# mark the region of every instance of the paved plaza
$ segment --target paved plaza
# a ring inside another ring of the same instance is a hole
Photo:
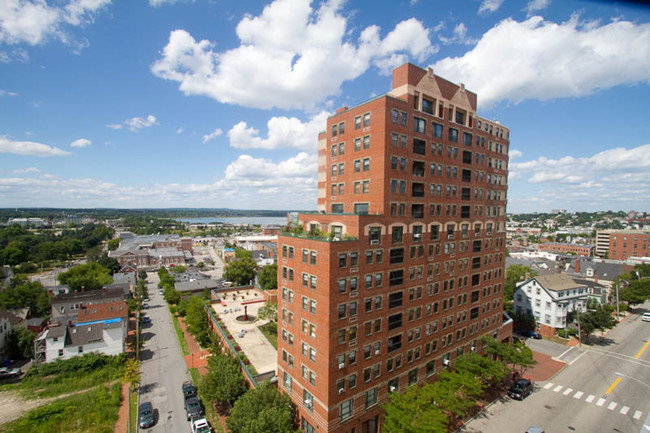
[[[237,319],[244,315],[245,306],[248,315],[257,316],[258,311],[264,304],[264,297],[258,290],[251,289],[247,290],[235,290],[219,294],[222,300],[222,304],[216,303],[212,305],[213,311],[219,317],[251,363],[259,374],[277,370],[277,351],[257,327],[267,322],[258,319],[251,323],[245,323]],[[253,301],[260,301],[251,303]]]

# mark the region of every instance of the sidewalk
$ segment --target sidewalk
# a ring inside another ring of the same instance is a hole
[[[566,363],[554,360],[551,356],[538,352],[533,351],[533,359],[537,361],[537,364],[527,369],[524,375],[527,378],[535,382],[540,381],[545,381],[550,379],[567,365]]]
[[[187,333],[186,325],[182,317],[177,317],[180,326],[189,349],[190,354],[185,356],[185,359],[188,369],[193,368],[198,368],[199,373],[203,376],[207,373],[207,368],[208,358],[210,354],[207,349],[201,349],[201,348],[193,336],[188,331]]]

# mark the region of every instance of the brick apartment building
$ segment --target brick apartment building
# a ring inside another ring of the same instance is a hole
[[[631,257],[650,257],[650,230],[604,230],[597,232],[596,245],[596,253],[600,256],[615,260],[625,260]]]
[[[407,63],[393,71],[392,92],[351,108],[343,107],[328,119],[326,132],[319,134],[318,213],[289,214],[290,223],[298,228],[295,233],[281,233],[278,238],[278,262],[279,311],[278,374],[281,388],[297,405],[302,431],[371,433],[380,431],[382,407],[392,392],[403,391],[409,384],[429,381],[460,355],[480,348],[483,334],[507,342],[512,332],[511,322],[503,320],[505,225],[509,131],[501,125],[476,116],[476,94],[416,66]]]
[[[579,256],[585,256],[589,257],[593,255],[594,245],[585,245],[566,243],[545,243],[537,245],[539,251],[553,252],[563,254],[572,253]]]

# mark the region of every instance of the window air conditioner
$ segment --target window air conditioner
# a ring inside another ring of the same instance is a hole
[[[420,240],[422,236],[421,234],[415,234],[413,235],[414,239],[415,240]]]
[[[345,390],[344,388],[340,388],[339,390],[338,388],[338,394],[343,394]]]
[[[312,405],[312,404],[311,400],[304,400],[304,405],[308,407],[311,407]]]
[[[338,368],[339,370],[344,368],[345,366],[345,364],[344,363],[340,363],[338,366]]]
[[[374,354],[375,352],[375,355],[379,355],[380,354],[380,350],[375,350]]]
[[[390,386],[389,390],[391,391],[389,392],[394,392],[396,391],[396,387],[394,386]]]
[[[371,240],[370,241],[370,245],[379,245],[379,240],[375,239]]]
[[[449,367],[450,361],[449,359],[448,359],[444,359],[443,362],[443,366],[447,367],[448,365]]]
[[[287,380],[286,379],[285,384],[286,386],[290,386],[291,385],[291,381]]]
[[[454,235],[452,234],[450,234],[446,237],[449,239],[453,239],[454,237]]]

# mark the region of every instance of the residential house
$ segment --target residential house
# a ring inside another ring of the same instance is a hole
[[[11,333],[14,327],[19,324],[23,320],[11,312],[0,308],[0,354],[3,358],[6,354],[6,346],[8,337]]]

